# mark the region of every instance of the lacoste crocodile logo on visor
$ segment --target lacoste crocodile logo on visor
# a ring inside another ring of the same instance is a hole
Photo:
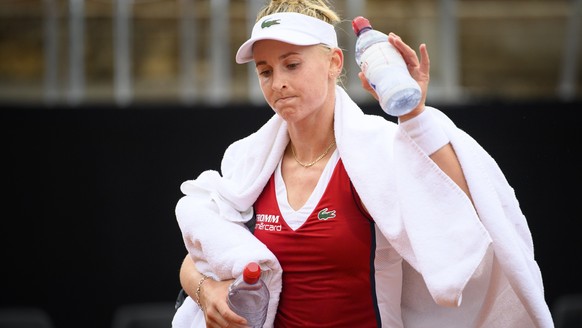
[[[261,23],[261,27],[262,29],[270,27],[274,25],[279,25],[280,23],[280,19],[276,19],[272,20],[266,20]]]

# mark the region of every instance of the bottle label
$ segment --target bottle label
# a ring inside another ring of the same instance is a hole
[[[401,67],[406,68],[406,65],[402,57],[396,48],[395,48],[387,42],[382,42],[371,45],[361,56],[361,62],[360,67],[363,73],[369,78],[369,74],[368,69],[371,67],[375,69],[376,67],[388,65],[396,65]]]

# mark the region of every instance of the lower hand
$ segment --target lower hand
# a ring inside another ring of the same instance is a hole
[[[216,281],[212,279],[207,279],[207,281],[204,285],[201,293],[200,302],[205,315],[206,327],[209,328],[223,328],[228,327],[239,328],[248,327],[245,319],[231,310],[227,302],[228,287],[232,282],[234,280]]]

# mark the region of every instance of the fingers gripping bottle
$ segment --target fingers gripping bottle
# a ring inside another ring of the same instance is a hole
[[[245,268],[242,275],[236,278],[230,286],[229,285],[227,300],[229,306],[233,311],[247,320],[249,328],[261,328],[265,322],[267,313],[268,304],[270,296],[269,290],[261,278],[261,270],[259,265],[254,262],[250,262]]]
[[[367,79],[378,95],[382,109],[388,114],[394,116],[401,116],[411,111],[418,106],[421,98],[421,90],[419,85],[411,76],[408,71],[407,66],[399,51],[393,45],[388,42],[388,36],[382,32],[372,29],[369,20],[361,16],[352,19],[352,27],[357,38],[355,48],[355,54],[356,62],[360,67]]]

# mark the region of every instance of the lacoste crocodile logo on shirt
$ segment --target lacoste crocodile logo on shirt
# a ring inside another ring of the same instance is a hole
[[[321,220],[327,220],[331,218],[335,218],[336,216],[336,211],[334,210],[328,211],[328,208],[325,208],[318,212],[318,219]]]

